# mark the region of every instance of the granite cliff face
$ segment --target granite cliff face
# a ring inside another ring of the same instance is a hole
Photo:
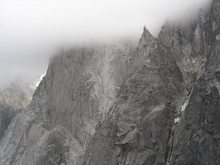
[[[175,25],[168,23],[163,26],[158,38],[154,38],[145,27],[137,48],[126,42],[107,45],[96,45],[63,51],[51,59],[47,73],[34,93],[31,103],[14,117],[7,128],[0,142],[0,156],[1,164],[6,165],[12,164],[17,165],[65,165],[151,165],[171,165],[196,164],[200,165],[211,164],[220,164],[220,107],[219,103],[220,81],[220,0],[214,0],[208,12],[202,12],[198,20],[188,25]]]

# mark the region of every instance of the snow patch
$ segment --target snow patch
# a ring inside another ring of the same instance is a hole
[[[46,74],[47,73],[45,73],[41,75],[35,83],[34,82],[35,87],[38,87],[43,78]]]
[[[217,36],[216,34],[216,40],[220,40],[220,32]]]
[[[178,117],[174,119],[174,123],[176,124],[179,123],[180,119],[180,117]]]
[[[188,104],[189,100],[189,98],[188,98],[181,107],[181,112],[183,112]]]

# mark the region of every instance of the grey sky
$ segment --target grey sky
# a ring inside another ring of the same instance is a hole
[[[57,46],[64,45],[89,42],[94,40],[99,42],[121,38],[131,38],[137,41],[141,34],[144,24],[149,29],[152,34],[156,36],[165,19],[178,20],[185,18],[190,18],[193,13],[197,13],[199,8],[211,1],[209,0],[36,0],[0,0],[0,86],[7,84],[15,79],[22,79],[28,81],[37,77],[46,72],[49,57]]]

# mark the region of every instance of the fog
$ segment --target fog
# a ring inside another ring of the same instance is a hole
[[[149,31],[156,37],[163,23],[167,20],[175,20],[182,21],[187,20],[196,15],[201,7],[207,6],[210,0],[68,0],[6,0],[0,0],[0,87],[6,86],[16,80],[27,82],[34,81],[39,77],[46,72],[50,55],[52,55],[57,48],[68,45],[69,46],[76,44],[83,44],[93,42],[101,42],[112,41],[120,39],[130,39],[137,42],[142,32],[143,26],[146,26]]]

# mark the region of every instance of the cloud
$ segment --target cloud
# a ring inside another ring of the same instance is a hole
[[[142,29],[145,24],[152,34],[156,36],[159,31],[161,26],[166,19],[171,19],[173,20],[181,18],[184,14],[184,18],[190,17],[194,13],[198,12],[199,7],[206,5],[209,1],[207,0],[116,0],[41,0],[0,0],[0,78],[1,76],[0,85],[7,84],[15,79],[23,78],[25,82],[46,72],[49,57],[53,52],[55,47],[59,45],[82,43],[90,41],[104,41],[119,38],[129,38],[133,39],[137,42],[142,33]]]

